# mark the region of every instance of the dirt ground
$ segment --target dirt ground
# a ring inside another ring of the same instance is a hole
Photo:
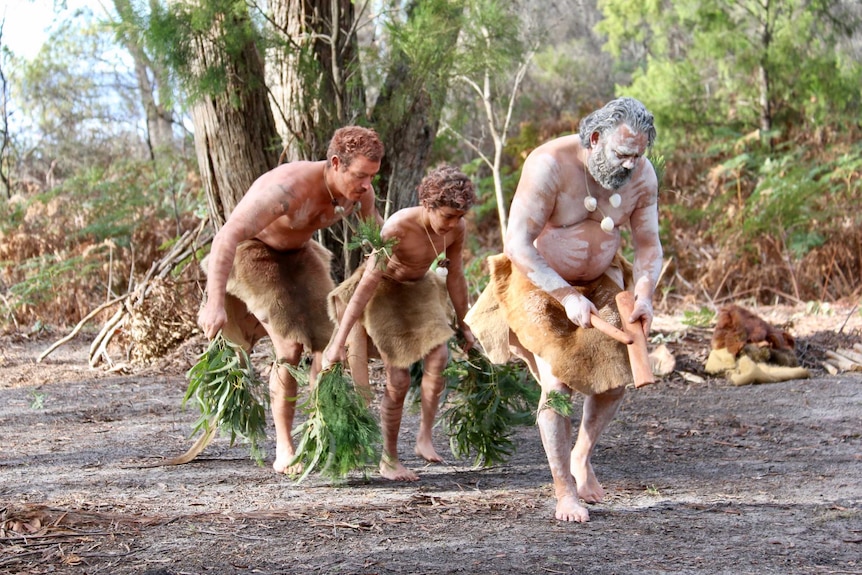
[[[196,408],[181,409],[186,372],[203,342],[188,347],[159,365],[125,375],[87,367],[87,338],[74,339],[37,364],[34,359],[61,335],[4,337],[0,346],[0,572],[175,575],[264,573],[415,574],[470,573],[484,574],[589,573],[595,575],[690,573],[715,574],[862,574],[862,372],[830,376],[819,364],[826,350],[860,341],[861,315],[850,307],[812,314],[791,307],[754,309],[768,322],[786,324],[797,338],[797,355],[811,371],[812,379],[739,387],[703,374],[701,367],[709,348],[710,330],[684,327],[676,317],[658,317],[655,327],[677,358],[677,371],[651,386],[629,391],[620,412],[600,442],[593,462],[609,496],[603,503],[590,506],[591,521],[585,525],[556,522],[550,474],[535,425],[516,429],[517,451],[507,464],[481,470],[451,457],[445,437],[438,431],[437,450],[449,456],[446,464],[426,465],[412,454],[418,416],[409,410],[402,427],[401,446],[408,467],[420,470],[419,483],[392,483],[358,474],[339,486],[312,476],[300,485],[252,462],[246,448],[220,437],[189,465],[141,467],[186,451]]]

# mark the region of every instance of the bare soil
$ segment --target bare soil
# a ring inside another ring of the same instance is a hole
[[[87,367],[87,338],[74,339],[37,364],[34,359],[60,336],[6,336],[0,346],[0,573],[142,574],[146,575],[328,573],[355,574],[529,573],[652,574],[681,573],[770,575],[862,573],[862,372],[829,376],[819,364],[826,350],[859,341],[860,313],[848,308],[814,316],[799,309],[755,309],[767,322],[787,324],[797,338],[797,354],[812,373],[812,379],[739,387],[701,372],[711,335],[708,329],[685,328],[673,317],[657,318],[656,327],[676,356],[677,370],[654,385],[629,391],[622,409],[601,440],[593,462],[609,495],[604,503],[590,506],[591,521],[585,525],[556,522],[549,470],[535,425],[516,429],[517,451],[507,464],[481,470],[450,456],[445,464],[427,465],[412,454],[418,416],[409,410],[402,427],[401,450],[407,465],[420,471],[419,483],[393,483],[359,474],[336,486],[313,475],[299,486],[250,460],[247,449],[221,436],[193,462],[179,466],[144,467],[187,450],[196,409],[181,409],[186,373],[204,342],[193,342],[158,365],[124,375]],[[437,450],[450,454],[441,430]]]

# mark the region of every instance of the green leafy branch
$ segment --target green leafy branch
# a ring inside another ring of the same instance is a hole
[[[266,407],[268,396],[263,389],[263,383],[255,372],[248,355],[243,348],[229,341],[219,332],[187,374],[189,384],[182,403],[183,407],[193,398],[201,414],[194,426],[192,436],[202,432],[204,436],[211,436],[219,429],[230,434],[230,445],[234,444],[237,437],[241,437],[249,443],[252,458],[261,466],[265,455],[262,446],[266,438]]]
[[[288,466],[302,465],[303,471],[295,482],[300,483],[312,472],[317,470],[323,475],[335,480],[343,479],[353,469],[366,470],[380,460],[382,437],[377,421],[348,376],[344,372],[342,363],[336,362],[318,375],[316,384],[299,408],[306,416],[306,420],[292,434],[299,438],[294,458],[289,462]],[[288,365],[287,367],[299,384],[308,383],[308,373],[304,370]]]
[[[561,416],[568,418],[572,417],[573,413],[572,401],[569,395],[556,391],[549,391],[546,402],[541,409],[549,409]]]
[[[351,228],[352,236],[347,246],[350,251],[361,247],[369,257],[374,257],[376,263],[381,269],[385,269],[387,262],[392,255],[392,251],[398,240],[395,237],[388,240],[384,240],[381,233],[381,228],[373,218],[359,219],[355,227],[348,223]]]
[[[538,389],[533,383],[526,369],[518,364],[493,365],[478,349],[472,348],[465,359],[452,361],[444,372],[447,382],[449,406],[441,416],[450,437],[450,449],[455,457],[466,457],[474,453],[474,466],[489,466],[506,461],[516,449],[511,439],[513,426],[532,423],[538,400]]]

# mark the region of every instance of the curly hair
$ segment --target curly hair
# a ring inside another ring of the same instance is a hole
[[[656,136],[653,116],[639,100],[627,97],[622,97],[609,102],[600,109],[593,112],[581,120],[579,127],[579,134],[582,145],[586,148],[591,148],[590,135],[597,132],[602,136],[624,122],[635,132],[645,134],[648,139],[648,147],[652,146]]]
[[[349,166],[355,157],[363,156],[372,161],[378,162],[382,160],[384,153],[384,147],[377,133],[372,129],[356,126],[346,126],[335,131],[329,145],[327,152],[327,161],[330,165],[333,156],[338,156],[344,166]]]
[[[426,208],[432,209],[445,206],[465,211],[470,209],[476,200],[474,183],[467,176],[458,169],[450,165],[442,165],[426,175],[420,183],[418,189],[418,197],[421,204]]]

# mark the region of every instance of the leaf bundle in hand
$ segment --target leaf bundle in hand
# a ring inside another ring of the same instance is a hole
[[[210,343],[197,362],[187,373],[189,384],[182,403],[183,407],[193,397],[202,414],[195,424],[192,436],[198,433],[211,434],[217,429],[230,434],[230,441],[232,446],[237,437],[241,437],[249,444],[252,457],[259,465],[263,465],[264,453],[262,446],[266,438],[266,412],[265,405],[268,401],[268,396],[263,389],[263,384],[255,372],[248,355],[243,348],[231,342],[219,333]]]
[[[489,466],[506,461],[514,451],[514,445],[510,438],[513,426],[532,423],[538,399],[538,390],[525,368],[518,364],[493,365],[478,349],[472,348],[465,359],[452,361],[444,372],[449,388],[449,405],[442,417],[450,437],[450,449],[455,457],[466,457],[475,452],[474,466]]]
[[[316,471],[334,480],[342,479],[352,470],[364,470],[376,464],[380,460],[382,438],[379,424],[350,379],[344,371],[342,363],[338,362],[319,373],[315,387],[299,407],[306,416],[306,420],[292,433],[298,440],[295,457],[287,465],[302,464],[303,471],[297,480],[298,484],[312,472]],[[307,380],[298,370],[290,369],[298,381]]]

